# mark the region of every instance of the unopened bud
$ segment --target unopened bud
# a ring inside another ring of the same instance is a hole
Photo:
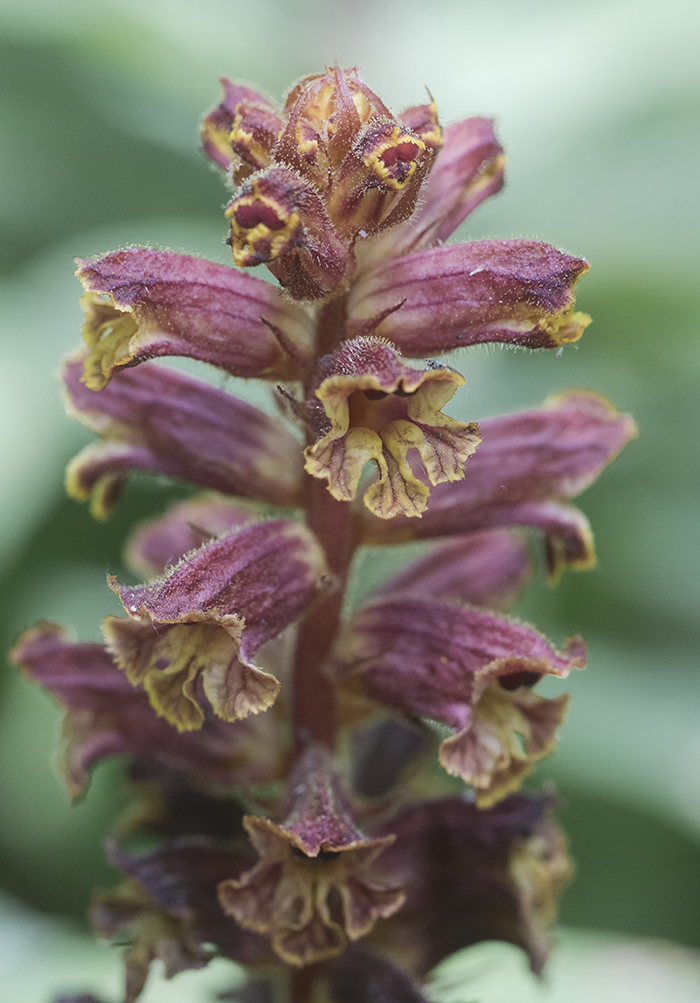
[[[328,200],[329,212],[340,232],[346,235],[373,234],[408,217],[414,209],[420,188],[431,166],[433,152],[419,136],[393,119],[369,122],[343,165],[335,188],[330,194]]]
[[[231,222],[231,245],[235,264],[246,268],[265,263],[294,299],[314,299],[331,292],[344,275],[348,251],[335,229],[322,199],[313,187],[292,171],[284,168],[273,168],[252,178],[242,187],[240,195],[227,207],[226,214]]]
[[[414,106],[407,109],[400,115],[400,121],[414,133],[422,139],[428,149],[435,151],[439,150],[444,144],[443,134],[438,119],[436,102],[431,99],[430,103],[418,106]]]
[[[233,179],[236,183],[240,183],[256,171],[268,167],[272,159],[272,152],[282,126],[279,116],[267,103],[257,102],[241,102],[236,107],[236,111],[229,137],[232,150],[239,159],[238,165],[234,159]]]

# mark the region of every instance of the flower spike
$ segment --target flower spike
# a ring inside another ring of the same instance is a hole
[[[484,940],[501,939],[523,948],[537,973],[546,958],[557,893],[570,875],[564,840],[550,817],[554,799],[515,793],[536,763],[553,750],[569,697],[539,695],[537,683],[585,665],[585,645],[575,637],[560,651],[529,625],[503,616],[532,570],[523,527],[541,533],[551,581],[564,567],[591,568],[595,558],[589,521],[570,503],[637,432],[633,422],[591,391],[572,390],[531,410],[465,424],[444,413],[465,378],[433,356],[482,343],[557,350],[578,340],[590,319],[575,308],[575,288],[588,263],[534,239],[446,243],[458,226],[503,184],[504,154],[489,118],[471,118],[443,129],[434,97],[395,115],[353,69],[336,64],[293,85],[280,107],[250,88],[222,78],[223,96],[201,122],[203,153],[225,173],[231,266],[160,250],[133,247],[78,261],[85,310],[84,347],[64,370],[69,410],[99,437],[68,466],[67,490],[104,518],[133,471],[165,476],[203,490],[137,527],[124,556],[144,585],[108,580],[126,611],[103,622],[104,644],[75,644],[54,624],[40,624],[21,637],[12,656],[65,707],[62,764],[72,794],[84,791],[93,765],[108,755],[126,756],[133,797],[107,853],[127,877],[120,889],[96,898],[91,917],[97,933],[131,937],[126,956],[126,1003],[135,1003],[156,960],[170,976],[220,956],[256,968],[255,981],[221,996],[241,1003],[427,1003],[420,986],[445,955]],[[273,381],[278,417],[157,361],[173,356],[216,366],[222,376]],[[362,547],[422,542],[418,558],[355,604]],[[471,787],[460,796],[428,801],[437,755],[445,770]],[[264,264],[277,285],[239,271]],[[146,838],[149,852],[131,852],[132,841]]]

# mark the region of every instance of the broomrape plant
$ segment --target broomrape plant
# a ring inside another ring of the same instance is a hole
[[[226,998],[300,1003],[418,1003],[428,971],[452,951],[497,938],[522,947],[537,973],[546,959],[556,897],[571,872],[549,794],[518,793],[524,778],[553,749],[569,698],[538,695],[539,680],[585,666],[585,645],[574,637],[559,652],[536,629],[503,615],[531,571],[523,528],[542,539],[550,577],[595,563],[588,520],[571,503],[635,433],[634,423],[593,392],[571,390],[525,412],[465,424],[443,413],[464,376],[429,355],[495,341],[535,349],[558,349],[579,339],[590,318],[574,310],[574,285],[588,265],[541,242],[523,239],[444,243],[472,210],[502,187],[504,156],[489,120],[475,117],[441,129],[434,100],[393,115],[355,71],[336,67],[293,86],[281,110],[260,94],[224,79],[224,99],[202,121],[203,149],[235,189],[227,209],[234,268],[166,251],[133,247],[78,262],[85,312],[84,345],[65,365],[68,409],[100,438],[71,461],[67,491],[104,518],[133,470],[166,475],[205,490],[135,530],[127,549],[129,565],[147,583],[133,586],[109,579],[125,610],[103,623],[104,644],[74,642],[54,624],[35,625],[18,642],[13,658],[66,708],[60,761],[71,794],[83,793],[94,765],[108,755],[127,756],[134,804],[106,845],[110,859],[126,875],[121,887],[95,898],[90,917],[99,936],[127,938],[125,1002],[137,1000],[155,958],[170,976],[221,955],[249,967],[252,981]],[[360,550],[430,540],[429,549],[350,614],[345,600],[349,575]],[[273,387],[281,412],[276,419],[236,397],[151,360],[183,355]],[[263,263],[278,286],[244,271]]]

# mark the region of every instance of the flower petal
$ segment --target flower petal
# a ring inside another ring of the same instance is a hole
[[[61,628],[52,624],[40,624],[25,633],[10,656],[32,680],[46,688],[67,711],[63,724],[59,763],[72,797],[85,793],[92,767],[106,756],[130,755],[143,757],[210,783],[231,785],[269,779],[270,761],[256,765],[254,758],[256,722],[242,722],[232,729],[210,715],[204,728],[195,734],[180,734],[164,720],[156,716],[144,692],[135,690],[101,644],[71,642]]]
[[[442,742],[439,755],[440,762],[450,775],[461,777],[475,788],[475,801],[479,808],[490,807],[509,794],[518,790],[536,762],[552,753],[557,745],[557,732],[565,717],[569,701],[568,695],[547,699],[531,692],[529,685],[538,679],[542,666],[536,660],[512,659],[497,671],[484,670],[476,685],[472,717],[469,727]],[[503,688],[510,690],[512,684],[514,690],[504,695]],[[504,682],[499,684],[498,675],[503,675]],[[484,681],[492,679],[484,689]],[[480,696],[476,697],[476,689],[481,690]]]
[[[552,797],[512,795],[492,809],[481,809],[459,798],[432,801],[404,809],[385,826],[398,836],[382,858],[386,872],[405,884],[408,899],[400,913],[383,926],[384,943],[419,979],[451,953],[479,942],[501,939],[525,950],[533,970],[540,973],[550,947],[547,929],[554,917],[557,896],[572,874],[563,836],[550,818]]]
[[[593,392],[576,390],[548,399],[542,408],[481,421],[482,444],[470,460],[464,479],[456,484],[441,485],[433,490],[429,509],[418,523],[400,516],[388,523],[364,515],[366,543],[401,542],[405,540],[464,534],[493,526],[518,525],[533,526],[546,532],[551,574],[556,575],[560,565],[583,568],[591,567],[595,561],[591,533],[586,518],[574,508],[560,501],[582,492],[637,432],[632,418],[618,414],[606,400]]]
[[[390,833],[378,839],[366,839],[353,821],[350,804],[340,785],[328,751],[318,746],[310,746],[296,764],[288,785],[291,812],[281,826],[266,819],[247,815],[243,822],[260,857],[258,864],[238,879],[223,880],[218,887],[222,908],[246,929],[271,935],[273,948],[284,961],[297,966],[318,962],[339,954],[348,942],[368,934],[378,919],[392,915],[403,903],[403,892],[398,884],[373,882],[366,873],[380,853],[394,841]],[[332,909],[328,898],[332,893],[338,896],[340,909]]]
[[[434,248],[395,259],[389,259],[359,276],[349,296],[349,330],[356,335],[374,333],[391,341],[408,357],[420,357],[478,343],[502,342],[532,348],[556,348],[577,340],[591,319],[573,311],[575,282],[588,268],[586,261],[568,256],[541,242],[521,240],[483,241]]]
[[[512,603],[531,571],[527,545],[522,537],[514,533],[496,530],[490,532],[476,533],[434,548],[422,559],[414,562],[382,585],[375,594],[409,596],[432,599],[457,599],[465,603],[502,610]]]
[[[571,639],[562,655],[531,627],[494,616],[484,610],[407,598],[375,600],[355,613],[340,641],[330,672],[338,682],[396,710],[440,721],[458,733],[441,744],[440,760],[448,771],[476,787],[478,804],[488,805],[513,790],[537,761],[553,749],[555,731],[564,713],[565,699],[547,700],[532,695],[529,690],[545,673],[565,678],[571,668],[585,665],[585,648],[581,639]]]
[[[318,385],[308,405],[318,440],[305,451],[307,473],[329,482],[329,492],[341,502],[354,499],[363,469],[369,461],[375,461],[379,479],[368,487],[364,497],[365,505],[381,519],[390,519],[401,512],[410,517],[418,516],[426,509],[430,489],[414,475],[407,453],[417,449],[431,484],[461,479],[465,463],[480,441],[476,424],[463,424],[441,412],[464,379],[451,368],[434,364],[426,369],[414,369],[388,344],[377,338],[363,337],[346,342],[333,354],[319,362]]]
[[[162,574],[168,568],[209,539],[224,535],[249,523],[259,521],[259,515],[253,507],[235,503],[213,494],[200,496],[185,502],[174,505],[162,516],[141,523],[128,540],[125,552],[125,559],[130,568],[143,578],[151,578]]]
[[[362,245],[358,248],[361,267],[374,267],[386,258],[409,254],[444,242],[479,204],[502,188],[505,159],[502,148],[495,137],[493,120],[484,118],[470,118],[446,128],[444,132],[444,146],[439,152],[421,192],[421,206],[409,222],[372,242]]]
[[[209,385],[156,364],[145,365],[134,371],[120,373],[105,390],[95,394],[80,381],[81,357],[68,361],[64,374],[70,412],[105,440],[102,444],[88,446],[70,464],[67,471],[67,493],[80,500],[92,499],[94,513],[104,518],[117,497],[120,485],[132,470],[142,470],[163,474],[223,492],[280,505],[296,505],[301,477],[301,445],[282,424],[251,405]]]
[[[84,380],[91,389],[101,390],[116,372],[157,356],[186,356],[218,366],[235,376],[284,379],[298,375],[294,361],[283,351],[271,328],[279,328],[301,356],[309,351],[311,334],[308,318],[299,309],[284,301],[272,284],[200,258],[151,249],[133,248],[87,259],[78,259],[77,274],[87,291],[83,299],[86,315],[83,336],[90,350],[86,360]]]
[[[324,581],[325,560],[315,538],[305,527],[285,520],[252,525],[206,544],[152,583],[136,587],[122,586],[113,577],[108,581],[124,605],[130,620],[107,616],[104,627],[108,648],[133,685],[144,686],[154,709],[180,730],[199,729],[205,719],[197,684],[200,677],[204,693],[217,715],[230,722],[265,710],[274,702],[280,685],[275,677],[252,664],[250,658],[265,641],[272,639],[306,610]]]

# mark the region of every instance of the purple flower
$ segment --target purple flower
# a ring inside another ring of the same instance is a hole
[[[207,543],[151,583],[133,589],[110,578],[110,585],[122,601],[129,618],[107,617],[103,628],[109,652],[134,686],[143,686],[156,712],[182,731],[201,727],[205,716],[197,685],[200,680],[204,695],[218,717],[231,722],[265,710],[274,702],[280,687],[275,677],[251,663],[251,657],[263,643],[279,633],[306,609],[322,582],[324,568],[323,555],[309,532],[293,522],[272,521],[243,528]]]
[[[347,943],[368,935],[378,919],[391,916],[401,907],[405,896],[400,886],[368,875],[378,856],[395,841],[391,834],[381,838],[366,838],[353,821],[352,811],[325,749],[310,746],[290,776],[290,812],[281,824],[249,815],[243,823],[260,858],[259,864],[239,878],[220,882],[218,892],[223,911],[246,929],[270,935],[273,949],[285,961],[298,967],[339,955]]]

